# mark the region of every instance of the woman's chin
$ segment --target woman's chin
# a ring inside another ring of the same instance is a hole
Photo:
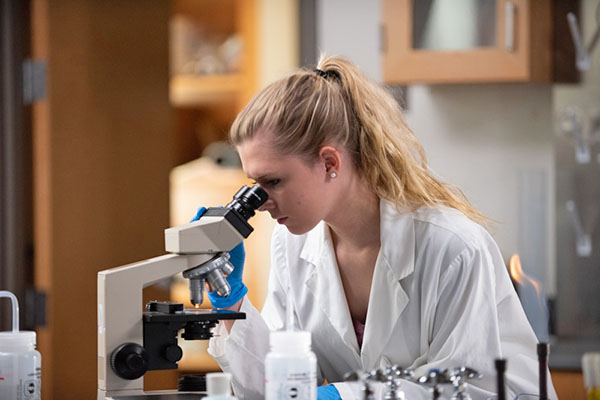
[[[308,232],[314,228],[314,226],[298,226],[291,224],[286,223],[284,225],[291,234],[298,235],[302,235]]]

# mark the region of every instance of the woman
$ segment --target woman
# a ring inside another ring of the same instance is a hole
[[[344,373],[396,365],[414,370],[416,375],[425,375],[430,369],[468,366],[481,372],[485,378],[472,382],[469,391],[474,400],[495,394],[494,358],[508,358],[507,389],[510,395],[537,392],[536,339],[517,298],[496,243],[482,226],[487,221],[455,187],[440,182],[428,168],[422,147],[404,121],[396,101],[382,88],[367,79],[353,64],[339,57],[322,58],[315,71],[300,71],[263,89],[240,113],[231,128],[230,137],[239,152],[245,173],[267,191],[270,199],[261,207],[280,223],[273,232],[269,294],[260,314],[245,296],[246,290],[242,282],[243,248],[233,250],[236,269],[229,278],[236,295],[225,298],[210,294],[214,306],[245,312],[248,319],[221,323],[208,349],[224,370],[233,373],[236,396],[246,399],[264,398],[264,358],[268,351],[269,331],[284,328],[287,292],[291,293],[295,327],[312,332],[312,347],[318,358],[319,380],[330,384],[318,388],[319,398],[352,398],[353,392],[343,380]],[[407,380],[401,385],[408,399],[429,398],[428,390]]]

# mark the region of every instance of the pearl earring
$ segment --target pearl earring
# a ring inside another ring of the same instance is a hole
[[[333,171],[330,175],[330,177],[333,178],[331,179],[336,178],[337,174],[334,172]]]

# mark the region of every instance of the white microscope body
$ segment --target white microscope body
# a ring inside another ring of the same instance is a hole
[[[99,272],[98,279],[98,400],[117,399],[165,399],[185,397],[185,393],[174,391],[143,392],[143,374],[148,370],[175,369],[182,354],[177,344],[177,329],[189,329],[183,336],[187,339],[208,339],[212,327],[218,320],[246,318],[244,314],[218,310],[184,310],[181,304],[160,304],[161,310],[155,309],[156,303],[144,312],[142,289],[160,280],[185,271],[190,276],[189,270],[202,272],[191,274],[191,300],[193,304],[201,304],[205,279],[214,291],[218,283],[205,275],[218,275],[227,287],[217,291],[228,296],[229,287],[223,279],[223,273],[219,270],[214,273],[216,263],[221,267],[229,258],[227,253],[219,254],[231,250],[253,231],[247,221],[267,198],[267,194],[258,185],[251,188],[244,186],[234,197],[233,201],[224,208],[211,208],[196,222],[165,230],[165,246],[167,252],[173,253]],[[231,272],[232,268],[230,264],[222,269],[227,273]]]

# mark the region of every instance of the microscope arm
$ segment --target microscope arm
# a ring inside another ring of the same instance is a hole
[[[124,380],[115,375],[110,366],[111,353],[116,347],[125,342],[143,344],[143,322],[141,316],[143,309],[142,289],[164,278],[170,277],[183,271],[200,265],[212,258],[215,254],[190,254],[186,255],[169,254],[107,270],[98,273],[98,375],[99,390],[111,389],[107,395],[130,395],[143,393],[143,378],[132,380]]]

